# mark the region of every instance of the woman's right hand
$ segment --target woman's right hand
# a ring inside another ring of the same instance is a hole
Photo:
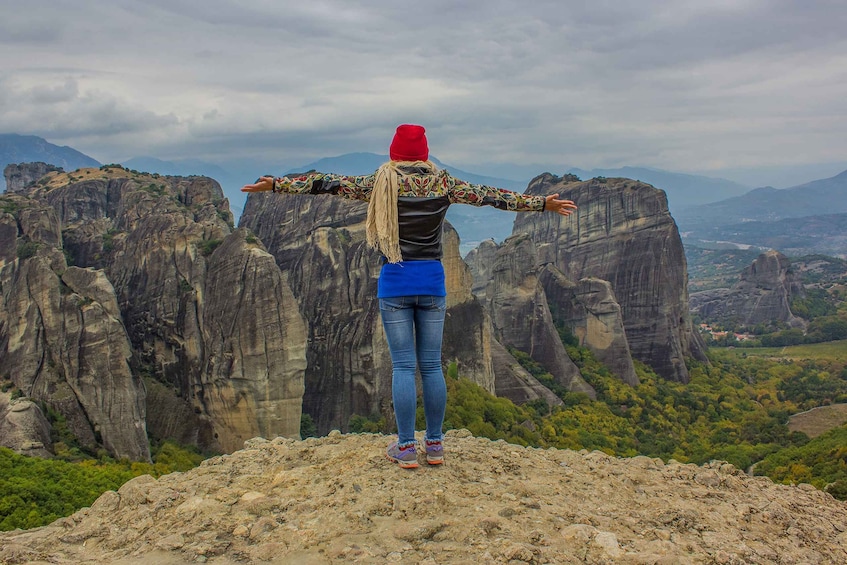
[[[573,201],[559,199],[559,194],[554,194],[546,197],[545,207],[545,211],[557,213],[564,216],[568,216],[578,209],[576,205]]]
[[[246,185],[241,188],[241,192],[260,192],[269,191],[273,190],[273,181],[275,179],[271,176],[263,176],[258,179],[255,183]]]

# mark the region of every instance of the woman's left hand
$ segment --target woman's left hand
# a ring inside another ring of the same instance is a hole
[[[241,190],[243,192],[260,192],[269,191],[273,190],[273,177],[269,176],[263,176],[258,179],[254,184],[249,184],[242,187]]]
[[[558,199],[559,194],[554,194],[546,197],[545,201],[545,211],[549,211],[557,213],[564,216],[568,216],[578,208],[572,200],[564,200]]]

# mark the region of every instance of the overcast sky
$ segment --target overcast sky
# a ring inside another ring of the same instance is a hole
[[[549,164],[587,168],[635,165],[695,173],[847,161],[847,2],[804,0],[472,1],[391,2],[356,0],[203,0],[0,0],[0,133],[32,134],[75,148],[103,162],[116,162],[140,155],[169,159],[197,158],[213,162],[255,161],[278,162],[281,169],[357,150],[385,154],[396,124],[408,122],[426,125],[432,153],[444,162],[477,172],[488,163]]]

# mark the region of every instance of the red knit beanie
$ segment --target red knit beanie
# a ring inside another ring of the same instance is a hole
[[[407,124],[398,126],[394,137],[391,143],[389,154],[392,161],[424,161],[428,160],[428,146],[424,127],[419,125]]]

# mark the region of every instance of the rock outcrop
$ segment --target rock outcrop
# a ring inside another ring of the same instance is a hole
[[[486,288],[493,276],[492,269],[497,251],[499,247],[493,239],[483,241],[466,255],[465,260],[471,271],[473,276],[472,293],[481,300],[485,300],[485,294]]]
[[[320,434],[335,428],[346,430],[351,416],[379,414],[391,422],[391,362],[381,323],[376,296],[378,275],[381,267],[379,256],[366,246],[364,228],[367,204],[333,196],[251,194],[239,224],[258,235],[287,275],[308,328],[307,362],[303,409],[316,423]],[[512,377],[515,371],[495,365],[494,358],[501,359],[488,314],[471,292],[472,279],[467,266],[460,257],[458,234],[446,223],[443,237],[448,306],[445,322],[443,356],[445,365],[455,362],[460,374],[493,393],[499,389],[495,379]],[[531,399],[547,394],[531,387],[522,394]],[[506,353],[512,364],[517,362]]]
[[[24,191],[25,187],[39,180],[47,174],[51,172],[63,172],[63,168],[42,162],[34,163],[8,164],[4,170],[4,175],[6,182],[6,191],[11,193]]]
[[[149,457],[146,421],[153,422],[150,431],[155,438],[175,437],[208,449],[231,451],[255,435],[299,436],[305,353],[305,327],[286,279],[259,241],[245,230],[233,231],[228,205],[217,182],[203,177],[161,177],[108,166],[65,173],[51,172],[18,194],[3,197],[4,216],[0,217],[0,244],[6,320],[0,324],[0,345],[11,364],[13,381],[27,396],[43,401],[66,416],[84,445],[102,444],[116,456],[143,459]],[[157,393],[147,404],[145,379]],[[187,417],[175,426],[173,418],[181,413]]]
[[[196,469],[155,479],[144,475],[100,496],[92,506],[39,529],[0,533],[0,563],[176,564],[189,562],[234,563],[326,564],[343,562],[449,564],[485,563],[778,564],[792,563],[841,564],[847,560],[847,514],[843,503],[809,485],[777,485],[763,477],[752,477],[719,460],[703,466],[640,457],[620,459],[596,452],[528,448],[471,436],[466,430],[452,430],[445,438],[445,465],[408,471],[392,467],[383,454],[388,438],[377,434],[339,435],[303,441],[256,438],[231,455],[209,459]]]
[[[762,254],[747,268],[741,274],[740,280],[730,289],[718,289],[692,293],[689,302],[691,312],[699,315],[703,321],[753,326],[762,323],[782,322],[795,327],[801,327],[805,324],[790,311],[790,303],[794,298],[805,296],[805,291],[799,277],[791,269],[790,260],[778,251],[771,250]]]
[[[534,243],[526,234],[509,237],[497,251],[492,268],[492,279],[486,290],[488,305],[498,339],[502,344],[515,348],[528,354],[548,371],[557,383],[572,392],[583,392],[594,398],[596,394],[592,387],[585,382],[576,366],[567,355],[552,319],[544,290],[538,278],[537,258]]]
[[[42,402],[66,418],[68,425],[83,446],[94,448],[101,444],[115,456],[133,459],[150,459],[145,426],[144,387],[129,369],[130,346],[120,316],[113,287],[102,272],[68,265],[61,251],[60,221],[52,208],[20,197],[2,197],[6,211],[2,225],[18,225],[15,235],[9,228],[2,229],[0,275],[3,307],[0,311],[0,347],[4,368],[13,383],[28,398]]]
[[[669,213],[665,193],[646,184],[628,179],[595,179],[579,182],[546,174],[533,179],[526,193],[545,195],[559,192],[562,198],[573,200],[580,208],[568,218],[550,214],[521,214],[516,217],[514,233],[527,233],[536,244],[539,264],[552,263],[571,281],[592,278],[608,281],[620,305],[627,341],[633,357],[649,365],[664,378],[685,382],[689,379],[684,359],[689,356],[706,362],[704,344],[691,323],[688,307],[686,262],[677,228]]]
[[[575,283],[569,281],[553,264],[546,264],[540,271],[539,277],[549,302],[555,305],[554,322],[570,329],[580,345],[587,348],[619,379],[632,386],[639,385],[639,380],[636,374],[624,326],[622,312],[610,283],[604,280],[595,278],[584,278]]]
[[[50,424],[36,403],[24,398],[12,399],[9,393],[0,392],[0,446],[8,448],[20,454],[47,458],[52,456],[52,446],[50,432]]]

